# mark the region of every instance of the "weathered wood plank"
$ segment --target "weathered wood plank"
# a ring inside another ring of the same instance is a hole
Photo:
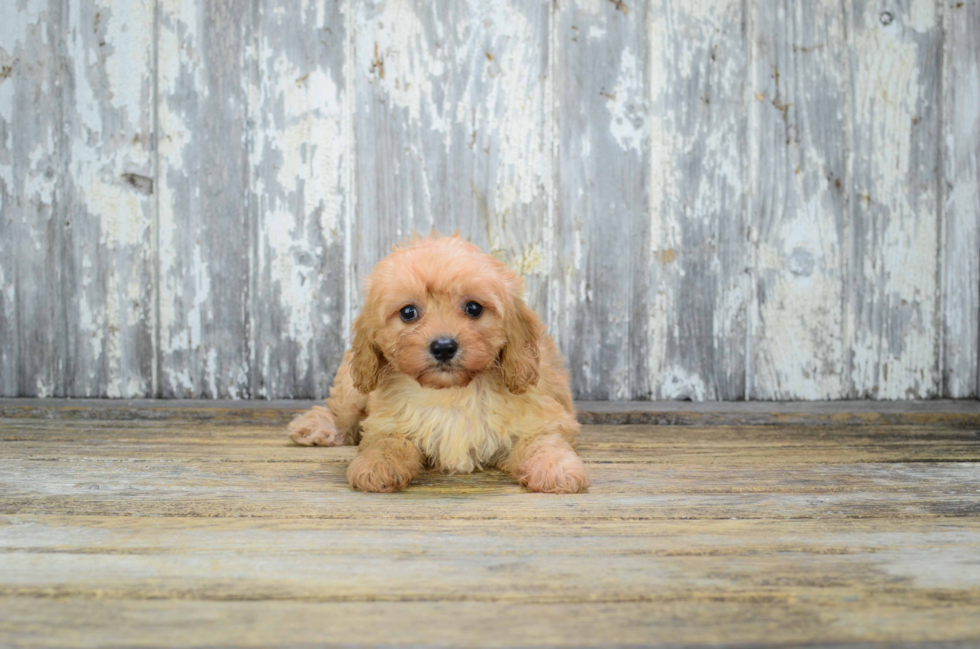
[[[415,232],[425,235],[433,228],[448,234],[458,228],[462,234],[508,262],[529,281],[528,302],[543,314],[546,310],[546,280],[550,231],[547,210],[551,168],[547,105],[549,2],[538,0],[531,2],[388,2],[354,3],[357,179],[357,220],[352,259],[355,275],[364,277],[393,244]]]
[[[851,120],[852,161],[851,248],[848,257],[849,290],[846,326],[849,334],[851,398],[929,398],[940,394],[939,357],[939,274],[938,246],[940,241],[939,196],[941,132],[942,25],[935,0],[914,0],[910,3],[861,1],[849,5],[853,109]]]
[[[610,554],[641,554],[650,557],[743,557],[770,553],[789,552],[805,555],[850,555],[944,547],[963,548],[980,532],[980,521],[971,518],[938,522],[927,519],[753,520],[597,521],[586,526],[571,526],[555,521],[544,521],[522,528],[501,520],[392,521],[274,518],[266,519],[170,517],[150,519],[123,517],[36,515],[0,516],[0,548],[4,551],[40,553],[82,553],[93,550],[104,553],[149,555],[182,551],[188,554],[206,554],[220,547],[230,552],[291,554],[340,555],[362,552],[369,548],[388,549],[402,547],[423,549],[428,538],[451,537],[454,551],[469,552],[464,540],[489,535],[501,539],[499,553],[516,554],[513,544],[523,538],[554,554],[576,556],[590,552],[589,544],[577,541],[588,539],[609,543]],[[291,543],[279,542],[280,533],[298,540]],[[315,542],[328,537],[338,539],[338,543]]]
[[[750,118],[753,134],[749,167],[751,181],[751,234],[755,248],[752,332],[749,344],[751,365],[749,399],[840,399],[849,396],[844,326],[849,179],[847,165],[848,156],[847,109],[851,100],[846,18],[839,2],[788,2],[774,7],[753,2],[750,9],[752,54]]]
[[[4,4],[0,8],[0,337],[0,389],[5,396],[64,396],[69,392],[65,381],[69,348],[66,325],[71,297],[69,272],[63,263],[71,248],[71,234],[67,219],[67,138],[63,111],[67,84],[65,35],[69,18],[63,1],[34,0]]]
[[[977,12],[973,2],[844,3],[642,2],[587,0],[487,3],[297,0],[288,6],[170,0],[52,2],[25,0],[4,5],[0,30],[0,395],[252,397],[321,396],[344,349],[350,317],[360,303],[355,285],[392,242],[414,230],[456,229],[509,262],[528,279],[528,299],[550,324],[571,361],[575,390],[583,397],[728,399],[976,397],[979,371],[980,239]]]
[[[980,578],[974,555],[980,532],[980,436],[972,426],[677,427],[621,426],[585,427],[580,448],[594,481],[588,493],[565,497],[528,493],[499,471],[452,477],[427,473],[403,493],[381,496],[350,491],[343,472],[356,449],[285,446],[281,426],[178,421],[25,420],[0,420],[0,644],[57,645],[305,644],[314,642],[437,643],[461,647],[491,638],[501,644],[616,644],[756,642],[963,641],[979,638]],[[949,462],[868,463],[890,453],[943,455]]]
[[[976,462],[980,457],[975,441],[951,439],[938,446],[934,439],[924,437],[917,440],[854,440],[855,450],[845,458],[836,457],[831,443],[817,445],[791,445],[785,448],[787,467],[797,467],[828,462],[868,463]],[[62,451],[55,451],[51,444],[37,443],[32,445],[19,442],[11,445],[5,457],[40,462],[143,462],[147,463],[194,462],[201,452],[200,446],[157,444],[145,455],[135,442],[105,443],[84,443]],[[590,462],[605,464],[613,463],[667,465],[674,463],[698,463],[710,466],[748,466],[766,457],[762,446],[754,448],[754,453],[746,452],[736,459],[728,459],[734,448],[723,443],[717,450],[709,447],[692,450],[677,444],[651,443],[645,447],[633,444],[623,447],[615,447],[610,443],[580,447],[582,451],[591,453]],[[302,452],[293,447],[242,442],[239,448],[230,443],[224,448],[210,450],[213,462],[234,464],[258,462],[315,464],[328,463],[349,463],[356,451],[352,448],[329,450],[309,450]],[[640,460],[634,457],[637,450],[651,451],[651,455]],[[482,478],[471,478],[477,485]]]
[[[927,401],[833,401],[809,402],[576,402],[577,412],[580,423],[594,425],[617,424],[722,426],[745,425],[796,425],[819,426],[921,425],[980,426],[980,402],[972,400],[931,400]],[[145,421],[173,420],[268,424],[285,424],[299,412],[321,403],[317,400],[243,401],[221,400],[188,400],[0,399],[0,417],[18,419]]]
[[[697,598],[635,603],[546,604],[467,602],[443,603],[411,602],[354,603],[147,601],[46,598],[40,606],[37,598],[1,598],[0,605],[9,616],[0,619],[0,641],[23,647],[188,646],[302,646],[323,644],[325,638],[339,645],[418,645],[471,648],[489,640],[501,646],[672,646],[691,644],[821,643],[845,647],[868,647],[863,642],[900,644],[950,642],[943,647],[968,647],[980,637],[974,620],[980,608],[967,594],[945,600],[929,593],[908,597],[904,591],[899,594],[834,593],[820,598],[803,591],[772,595],[753,593],[714,599]]]
[[[660,601],[718,598],[732,600],[752,594],[777,596],[788,591],[824,598],[851,593],[857,583],[866,595],[902,592],[927,599],[938,585],[971,599],[980,598],[980,573],[972,559],[980,532],[975,521],[952,521],[939,527],[914,520],[904,529],[889,521],[869,520],[819,524],[809,521],[685,521],[612,523],[601,522],[581,528],[547,522],[516,528],[501,521],[391,522],[351,521],[204,519],[125,519],[44,516],[0,518],[0,596],[91,597],[138,600],[143,599],[357,601],[458,601],[462,592],[468,601],[546,603]]]
[[[649,236],[660,279],[643,299],[650,303],[645,335],[652,338],[651,370],[657,383],[657,399],[745,399],[746,355],[751,256],[746,218],[747,189],[744,174],[747,152],[746,86],[749,55],[744,1],[727,0],[718,2],[665,2],[650,22],[651,84],[654,94],[650,186],[652,223]]]
[[[894,429],[854,428],[822,429],[811,437],[777,427],[720,429],[625,427],[587,428],[580,449],[590,468],[593,484],[588,494],[566,499],[537,497],[525,493],[509,476],[497,471],[461,476],[425,473],[409,490],[390,499],[350,491],[344,472],[356,448],[314,449],[284,446],[277,429],[143,423],[128,431],[85,423],[52,432],[25,420],[8,432],[2,448],[7,469],[0,477],[0,512],[7,514],[64,514],[126,516],[222,516],[413,519],[607,520],[617,518],[650,519],[963,517],[978,514],[977,481],[971,462],[980,460],[980,439],[973,430],[900,428]],[[933,465],[909,461],[946,459],[955,463]],[[866,464],[888,460],[905,464]]]
[[[343,465],[327,474],[325,466],[324,490],[316,492],[261,491],[222,493],[201,489],[143,492],[137,489],[126,492],[54,494],[4,493],[0,498],[0,515],[56,514],[61,515],[149,517],[224,517],[413,520],[445,519],[476,520],[509,520],[519,524],[540,520],[564,521],[569,524],[587,524],[596,520],[759,519],[807,519],[828,520],[852,518],[928,518],[936,521],[979,516],[980,510],[975,494],[828,493],[824,494],[604,494],[600,497],[582,496],[572,501],[528,494],[503,476],[492,487],[471,478],[440,479],[437,483],[421,482],[394,499],[350,492]],[[403,509],[391,507],[394,502],[411,504]]]
[[[288,3],[259,1],[252,10],[252,30],[247,48],[250,187],[248,199],[248,218],[252,232],[250,303],[250,396],[261,398],[309,398],[326,395],[346,347],[346,288],[348,281],[345,254],[348,201],[349,123],[345,102],[347,32],[341,2],[294,0]]]
[[[980,264],[980,107],[980,5],[974,2],[947,2],[942,4],[945,36],[943,55],[943,137],[945,144],[943,151],[945,237],[942,262],[945,266],[943,293],[943,396],[959,398],[977,397],[980,392]]]
[[[605,2],[600,0],[574,0],[557,4],[554,64],[558,128],[558,157],[556,173],[555,256],[551,320],[563,352],[571,359],[572,391],[577,398],[598,399],[649,398],[651,394],[646,367],[646,335],[637,335],[647,309],[649,205],[650,123],[649,85],[647,77],[647,10],[642,3]]]
[[[153,392],[155,242],[153,237],[155,213],[154,178],[154,3],[150,0],[123,3],[89,0],[69,4],[65,46],[65,79],[61,92],[64,103],[67,172],[65,231],[70,240],[66,256],[61,261],[70,305],[65,324],[68,346],[64,371],[64,392],[70,396],[131,397],[149,395]]]
[[[975,494],[980,483],[972,462],[980,461],[980,449],[976,443],[974,454],[960,448],[956,463],[846,464],[847,458],[828,458],[822,463],[774,465],[757,456],[752,464],[744,457],[727,468],[709,455],[702,468],[697,462],[697,453],[669,452],[667,461],[651,464],[622,457],[618,463],[600,459],[604,449],[581,449],[587,457],[593,483],[592,496],[744,495],[878,495],[903,491],[916,498],[935,493],[956,499]],[[8,457],[5,461],[5,474],[0,480],[6,494],[12,497],[43,496],[89,496],[93,490],[120,493],[135,490],[146,492],[148,498],[167,499],[183,491],[192,499],[209,490],[232,499],[250,492],[280,491],[305,500],[304,494],[347,493],[343,473],[354,452],[316,453],[320,462],[276,462],[274,458],[264,461],[256,454],[251,462],[235,463],[203,460],[210,449],[197,447],[197,457],[190,457],[189,449],[167,462],[157,448],[125,462],[98,459],[45,461]],[[458,488],[471,495],[483,490],[495,494],[524,492],[507,474],[497,471],[486,471],[462,477],[425,472],[415,485],[429,496],[449,495]],[[641,455],[647,449],[630,447],[632,454]]]
[[[704,468],[748,466],[773,463],[772,447],[777,447],[780,467],[822,464],[980,460],[980,437],[974,428],[941,426],[852,426],[811,428],[798,426],[744,427],[586,426],[578,444],[588,463],[643,463]],[[5,423],[0,433],[4,457],[34,461],[55,460],[62,462],[177,462],[194,461],[205,453],[209,462],[286,462],[295,463],[350,462],[356,451],[355,447],[327,448],[297,447],[284,438],[282,426],[258,425],[216,425],[209,422],[179,421],[165,422],[44,422],[20,420]]]
[[[241,398],[249,396],[249,283],[253,228],[249,222],[246,198],[250,185],[247,142],[248,96],[244,65],[253,14],[233,0],[204,3],[162,0],[158,4],[158,142],[159,222],[158,226],[159,378],[157,397]]]

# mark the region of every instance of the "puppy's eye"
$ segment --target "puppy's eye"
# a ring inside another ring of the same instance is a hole
[[[477,318],[481,316],[484,310],[482,306],[478,303],[471,301],[466,304],[464,309],[467,314],[473,318]]]
[[[415,321],[418,317],[418,312],[417,308],[413,305],[407,305],[400,310],[399,314],[402,321],[407,322]]]

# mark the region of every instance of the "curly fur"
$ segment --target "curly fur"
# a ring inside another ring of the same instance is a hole
[[[523,281],[501,262],[458,237],[435,237],[410,241],[379,262],[367,280],[365,305],[352,326],[352,344],[339,369],[325,407],[318,406],[296,418],[289,426],[289,437],[301,445],[360,444],[359,452],[347,471],[352,488],[385,493],[406,487],[425,464],[443,472],[465,473],[488,467],[502,467],[533,492],[572,493],[586,489],[589,483],[584,465],[573,448],[579,429],[561,356],[537,315],[522,301]],[[438,364],[429,352],[430,341],[447,336],[459,341],[459,351],[449,364]],[[408,304],[418,307],[419,319],[405,323],[398,312]],[[465,313],[465,305],[472,300],[483,306],[483,314],[475,318]]]

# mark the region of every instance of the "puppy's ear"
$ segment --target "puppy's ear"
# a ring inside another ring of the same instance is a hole
[[[515,296],[512,300],[505,322],[506,343],[502,353],[501,363],[503,378],[510,391],[515,394],[522,394],[537,383],[539,376],[539,341],[542,331],[542,324],[536,313],[525,304],[522,298]]]
[[[355,320],[352,329],[352,354],[350,367],[351,377],[355,388],[364,395],[368,394],[377,388],[387,362],[380,350],[375,346],[373,333],[374,326],[369,317],[366,306]]]

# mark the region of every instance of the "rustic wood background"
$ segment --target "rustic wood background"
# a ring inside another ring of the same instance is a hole
[[[799,399],[971,397],[977,396],[980,263],[980,3],[975,0],[424,0],[376,2],[352,0],[4,0],[0,10],[0,396],[316,397],[326,393],[360,302],[358,281],[394,241],[416,230],[456,229],[513,264],[528,279],[528,298],[549,323],[569,360],[577,397],[595,399]]]

